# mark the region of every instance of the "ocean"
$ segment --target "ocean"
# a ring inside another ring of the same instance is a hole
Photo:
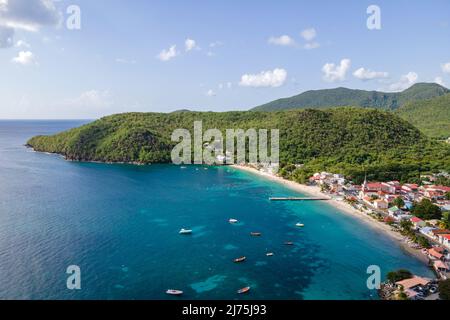
[[[271,196],[299,196],[296,192],[274,182],[227,167],[218,167],[158,165],[142,166],[67,162],[59,156],[33,152],[23,145],[33,135],[50,134],[81,125],[86,121],[0,121],[0,299],[290,299],[377,299],[377,292],[367,288],[367,268],[372,265],[380,266],[383,276],[389,271],[404,268],[422,276],[433,276],[428,268],[402,249],[391,239],[323,202],[269,202]],[[81,273],[81,290],[69,290],[66,285],[68,275],[65,270],[72,265],[80,266]],[[166,289],[184,290],[183,297],[172,297],[165,294]],[[246,295],[237,295],[236,290],[250,285],[251,291]],[[181,228],[193,229],[192,235],[178,235]],[[242,256],[248,257],[244,263],[236,264],[232,260]],[[240,222],[234,226],[227,222],[232,217]],[[262,232],[262,237],[251,237],[250,232]],[[305,228],[295,227],[298,222],[305,223]],[[293,241],[295,246],[285,246],[286,241]],[[266,252],[274,252],[273,256],[267,257]]]

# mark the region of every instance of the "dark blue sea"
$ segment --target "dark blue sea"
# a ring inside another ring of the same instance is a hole
[[[367,266],[379,265],[384,275],[394,269],[405,268],[424,276],[432,276],[427,267],[402,250],[394,241],[328,205],[320,202],[271,203],[267,198],[275,196],[299,195],[285,187],[251,174],[224,167],[191,166],[184,169],[170,165],[134,166],[67,162],[59,156],[33,152],[23,145],[33,135],[50,134],[81,125],[86,121],[0,121],[0,299],[377,299],[376,292],[367,288]],[[77,264],[81,269],[81,290],[70,291],[66,286],[66,267]],[[183,298],[173,298],[165,294],[166,289],[184,290]],[[251,285],[249,295],[237,296],[236,290]],[[178,235],[180,228],[193,229],[191,237]],[[236,265],[232,259],[246,255],[247,261]],[[241,222],[236,225],[228,224],[229,218],[236,218]],[[262,232],[262,237],[251,237],[249,232]],[[294,226],[298,221],[306,224],[303,230]],[[294,246],[283,245],[287,241],[294,241]],[[273,252],[275,256],[267,257],[266,252]]]

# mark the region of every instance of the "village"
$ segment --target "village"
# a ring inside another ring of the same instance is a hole
[[[400,233],[404,238],[405,243],[412,249],[418,251],[425,257],[436,275],[436,279],[427,279],[411,274],[403,270],[407,275],[393,276],[384,284],[381,296],[385,299],[395,299],[402,298],[416,300],[430,299],[438,299],[438,281],[450,279],[450,220],[450,187],[437,184],[438,180],[448,179],[450,175],[444,172],[439,174],[423,176],[422,184],[403,184],[398,181],[370,182],[366,179],[362,185],[356,185],[349,181],[342,175],[325,172],[313,174],[308,183],[320,187],[322,193],[326,194],[338,201],[344,201],[363,214],[371,217],[381,223],[389,225],[393,231]]]

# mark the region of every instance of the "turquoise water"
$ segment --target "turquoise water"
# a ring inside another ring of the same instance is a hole
[[[403,251],[391,240],[324,203],[270,203],[269,196],[298,195],[293,191],[250,174],[223,167],[205,168],[192,166],[184,169],[171,165],[133,166],[66,162],[58,156],[32,152],[21,145],[32,135],[52,133],[79,125],[83,122],[40,121],[30,122],[0,121],[0,299],[168,299],[164,292],[169,288],[184,290],[183,299],[375,299],[377,293],[366,288],[366,270],[369,265],[379,265],[384,274],[393,269],[406,268],[426,277],[432,275],[427,268]],[[79,265],[82,273],[81,291],[71,291],[66,288],[66,268],[70,265]],[[237,296],[236,290],[249,285],[253,290],[246,296]],[[179,236],[180,228],[192,228],[192,236]],[[248,257],[246,262],[236,265],[231,260],[244,255]],[[263,232],[262,238],[254,238],[249,235],[252,231]],[[240,219],[239,225],[229,225],[228,218]],[[299,230],[294,224],[300,221],[307,226]],[[296,245],[292,247],[283,245],[285,241],[294,241]],[[274,252],[274,257],[266,257],[265,252]]]

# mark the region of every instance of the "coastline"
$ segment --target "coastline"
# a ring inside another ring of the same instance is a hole
[[[393,231],[389,225],[377,221],[356,209],[349,204],[343,201],[339,201],[332,198],[326,202],[335,208],[336,208],[339,214],[345,214],[355,218],[364,223],[373,230],[380,232],[386,235],[396,242],[402,249],[428,266],[428,258],[419,250],[409,247],[404,238],[400,233]],[[296,182],[285,179],[278,176],[271,175],[250,167],[238,165],[231,165],[232,168],[254,174],[267,179],[283,185],[293,190],[314,197],[322,197],[327,194],[321,192],[319,187],[303,185]]]

